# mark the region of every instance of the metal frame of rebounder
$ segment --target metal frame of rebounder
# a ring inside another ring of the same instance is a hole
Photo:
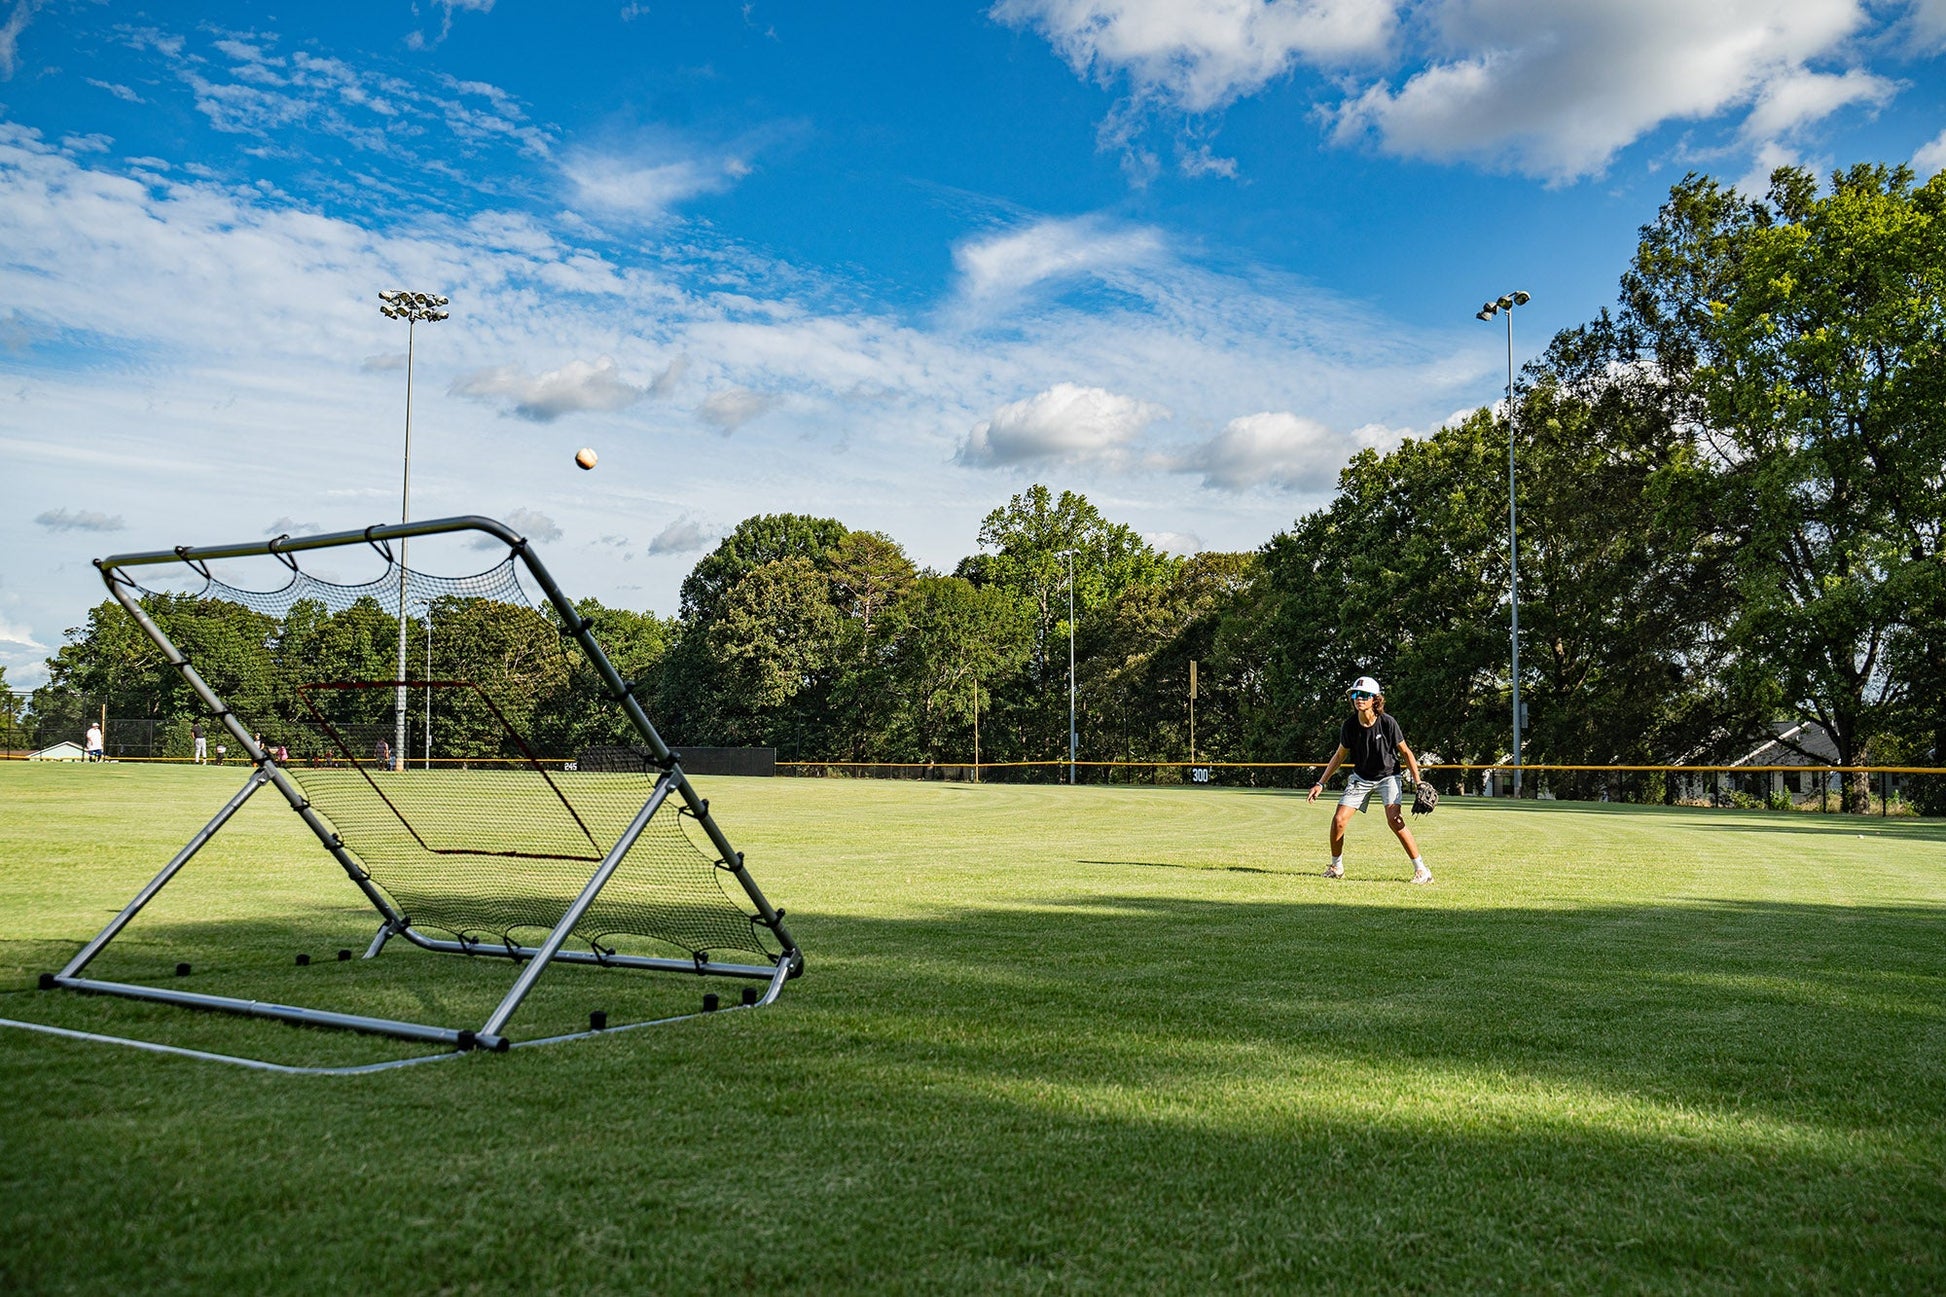
[[[667,747],[640,704],[591,633],[592,622],[579,614],[522,536],[496,520],[474,515],[259,542],[116,555],[95,561],[110,592],[246,752],[253,767],[243,786],[111,922],[58,972],[41,975],[41,989],[70,989],[449,1045],[458,1050],[509,1048],[506,1025],[550,963],[563,962],[764,980],[770,985],[758,1005],[773,1003],[786,979],[803,972],[803,956],[776,909],[762,893],[681,767],[679,754]],[[389,540],[465,531],[481,531],[506,543],[541,590],[644,741],[660,773],[646,802],[543,942],[536,947],[438,939],[419,932],[380,889],[300,791],[138,602],[136,585],[122,569],[181,561],[208,577],[208,561],[276,555],[295,570],[292,552],[369,543],[391,560]],[[258,790],[273,785],[379,913],[382,924],[364,957],[373,959],[394,935],[428,951],[509,958],[523,966],[514,984],[478,1030],[464,1030],[83,977],[88,965]],[[563,950],[563,943],[656,813],[671,794],[679,796],[720,856],[718,867],[734,875],[757,914],[755,920],[774,934],[782,949],[775,964],[744,964]],[[581,1038],[589,1031],[547,1041]]]

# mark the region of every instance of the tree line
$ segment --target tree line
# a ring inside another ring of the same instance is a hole
[[[1726,759],[1783,718],[1816,720],[1846,763],[1935,763],[1946,734],[1946,173],[1921,186],[1906,168],[1860,165],[1829,179],[1781,168],[1760,200],[1695,174],[1680,182],[1642,233],[1613,309],[1560,334],[1521,372],[1511,405],[1484,409],[1388,453],[1362,451],[1343,469],[1335,498],[1252,552],[1169,556],[1077,494],[1036,484],[986,515],[973,552],[948,572],[920,568],[892,537],[792,513],[747,518],[694,566],[673,617],[582,605],[672,743],[776,746],[782,760],[966,763],[1060,759],[1067,754],[1070,629],[1080,746],[1084,759],[1320,761],[1329,755],[1350,677],[1377,674],[1418,749],[1454,762],[1505,758],[1510,742],[1508,456],[1518,460],[1523,757],[1532,763],[1635,764]],[[183,625],[217,689],[269,690],[278,653],[389,672],[397,626],[378,605],[292,627],[199,612],[157,596],[164,626]],[[50,715],[84,697],[186,727],[190,701],[113,602],[104,602],[53,657],[34,709]],[[572,663],[516,651],[486,612],[452,607],[440,614],[434,675],[470,668],[516,686],[543,741],[567,744],[593,734],[573,713]],[[1194,754],[1190,738],[1190,663],[1198,664]]]

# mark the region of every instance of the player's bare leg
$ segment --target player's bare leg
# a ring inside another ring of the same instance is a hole
[[[1387,805],[1385,809],[1388,824],[1413,864],[1415,871],[1412,881],[1416,883],[1431,883],[1432,877],[1429,868],[1425,865],[1410,829],[1406,826],[1403,805]]]
[[[1348,806],[1339,806],[1333,816],[1329,832],[1329,839],[1332,861],[1326,872],[1327,877],[1343,877],[1342,858],[1344,843],[1348,826],[1355,810]]]

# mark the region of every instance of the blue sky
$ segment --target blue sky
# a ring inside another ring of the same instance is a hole
[[[1514,321],[1517,359],[1610,302],[1639,227],[1687,170],[1758,188],[1776,163],[1910,162],[1925,176],[1946,164],[1946,0],[1419,0],[1004,0],[990,4],[520,3],[516,0],[141,7],[64,0],[0,0],[0,663],[18,686],[103,593],[88,559],[110,552],[361,526],[397,517],[406,338],[376,307],[382,287],[447,293],[452,319],[417,331],[414,396],[413,515],[490,512],[528,529],[569,591],[667,614],[693,561],[742,517],[806,511],[893,535],[922,563],[946,567],[973,550],[980,517],[1035,480],[1084,491],[1108,513],[1175,551],[1251,548],[1329,498],[1338,468],[1360,447],[1388,448],[1492,399],[1504,378],[1504,334],[1471,318],[1483,299],[1519,287],[1535,295]],[[582,444],[602,454],[592,474],[571,464]]]

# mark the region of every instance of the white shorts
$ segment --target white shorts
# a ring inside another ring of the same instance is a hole
[[[1375,793],[1379,794],[1383,805],[1390,806],[1400,805],[1402,798],[1402,778],[1396,774],[1374,781],[1366,780],[1354,772],[1348,778],[1346,787],[1338,803],[1340,807],[1353,807],[1362,812],[1366,809],[1367,800]]]

